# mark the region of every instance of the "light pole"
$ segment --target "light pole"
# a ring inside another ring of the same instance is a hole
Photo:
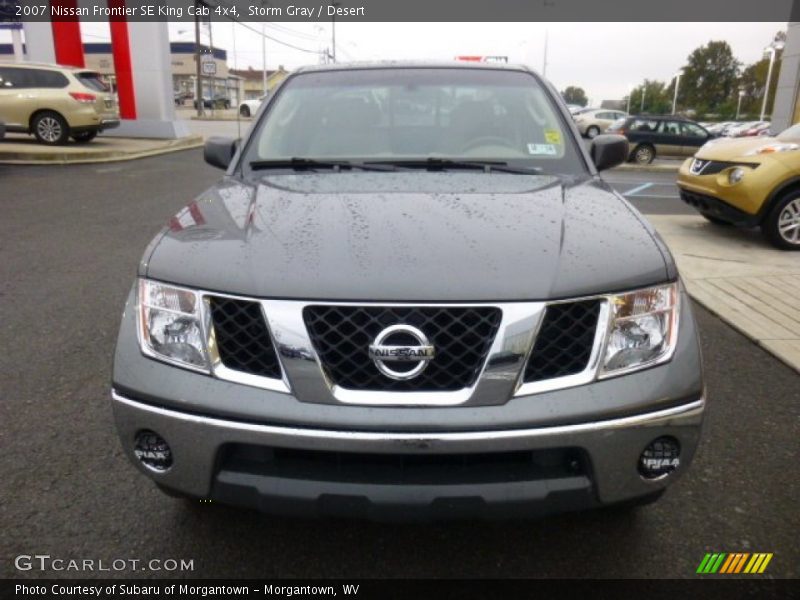
[[[678,93],[680,78],[684,71],[680,70],[674,75],[675,81],[675,88],[674,93],[672,110],[672,114],[676,114],[676,109]]]
[[[646,90],[646,79],[645,82],[642,84],[640,113],[644,113],[645,100]]]
[[[760,116],[760,120],[763,121],[765,116],[766,108],[768,99],[772,73],[777,51],[783,49],[784,43],[780,41],[773,41],[764,51],[765,53],[769,52],[770,58],[766,83]]]
[[[739,120],[741,106],[742,100],[746,93],[744,89],[740,89],[738,93],[738,100],[735,120]]]
[[[629,84],[628,88],[627,107],[626,112],[630,115],[631,96],[634,89],[634,85],[633,84]]]
[[[548,44],[548,31],[546,28],[545,33],[543,58],[542,77],[546,77],[547,64]]]
[[[332,18],[332,61],[335,65],[336,61],[336,38],[335,15],[335,9]],[[340,2],[332,1],[328,4],[335,8],[341,6]]]

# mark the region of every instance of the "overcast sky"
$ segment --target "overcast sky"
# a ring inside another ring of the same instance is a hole
[[[694,48],[711,40],[727,40],[739,60],[747,64],[759,59],[775,33],[786,28],[786,23],[349,23],[337,22],[337,60],[429,59],[449,60],[458,55],[507,55],[510,62],[524,63],[542,72],[546,34],[548,42],[546,75],[560,90],[569,85],[577,85],[585,89],[592,104],[625,96],[630,85],[640,83],[644,78],[669,80]],[[331,44],[331,23],[270,23],[265,28],[267,35],[312,52],[297,51],[271,39],[267,41],[267,66],[271,69],[283,64],[288,69],[319,61],[318,51]],[[254,31],[238,24],[213,23],[213,45],[227,49],[229,67],[261,69],[262,65],[260,23],[246,23]],[[85,42],[109,40],[108,25],[103,23],[82,23]],[[170,23],[172,40],[193,40],[193,25]],[[0,42],[10,42],[10,32],[0,30]],[[237,49],[233,53],[234,30]],[[202,41],[207,44],[207,30]]]

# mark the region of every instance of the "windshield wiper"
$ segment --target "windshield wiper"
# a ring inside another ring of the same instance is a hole
[[[494,171],[519,174],[538,174],[542,172],[541,168],[531,167],[513,166],[504,161],[484,160],[461,160],[432,157],[422,159],[399,159],[364,162],[368,165],[387,165],[404,168],[433,170],[462,169],[482,170],[486,172]]]
[[[382,166],[344,160],[321,160],[297,157],[287,159],[281,159],[252,161],[248,164],[252,170],[279,169],[309,170],[320,169],[332,169],[337,171],[342,170],[356,169],[374,171],[390,171],[394,170],[388,165]]]

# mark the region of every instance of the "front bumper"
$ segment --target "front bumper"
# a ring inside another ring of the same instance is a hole
[[[183,412],[136,400],[112,391],[112,406],[123,449],[135,465],[160,485],[185,494],[285,514],[355,516],[371,518],[440,518],[474,516],[527,516],[613,504],[657,493],[683,472],[692,460],[699,440],[705,403],[702,396],[673,407],[631,416],[568,425],[496,430],[436,432],[389,432],[322,429],[255,423]],[[490,479],[474,478],[475,473],[452,465],[427,471],[427,478],[398,481],[370,477],[366,467],[346,469],[339,464],[327,470],[316,469],[310,456],[460,457],[526,452],[552,461],[546,477],[504,476],[504,471],[495,469]],[[655,480],[642,479],[637,468],[640,455],[649,442],[664,435],[677,439],[681,447],[680,466],[668,477]],[[144,429],[156,432],[170,444],[173,460],[170,470],[156,473],[141,464],[134,454],[135,435]],[[231,448],[263,449],[269,457],[273,449],[302,451],[305,462],[296,460],[292,469],[276,471],[265,462],[227,460]],[[566,457],[568,468],[559,470],[557,463]]]
[[[753,227],[758,225],[760,221],[759,215],[752,215],[744,212],[722,200],[713,196],[697,193],[689,190],[683,187],[679,186],[680,194],[680,198],[687,204],[701,212],[717,218],[732,224],[744,227]]]

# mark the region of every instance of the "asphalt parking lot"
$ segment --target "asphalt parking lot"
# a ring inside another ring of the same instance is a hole
[[[108,401],[112,353],[122,305],[145,245],[169,217],[221,174],[202,163],[201,151],[193,150],[125,163],[63,167],[0,167],[0,313],[5,352],[0,355],[0,479],[0,577],[105,576],[109,573],[16,571],[13,558],[21,554],[44,554],[67,559],[193,559],[193,572],[121,571],[119,575],[219,577],[692,577],[706,552],[773,552],[767,577],[800,577],[800,513],[797,509],[800,487],[795,467],[800,445],[800,376],[698,306],[697,310],[706,368],[709,406],[704,439],[693,467],[658,503],[632,512],[615,509],[567,515],[530,522],[471,522],[425,525],[396,525],[359,522],[279,519],[251,512],[166,498],[129,465],[118,444]],[[645,213],[686,212],[674,189],[674,174],[611,171],[606,178]]]

